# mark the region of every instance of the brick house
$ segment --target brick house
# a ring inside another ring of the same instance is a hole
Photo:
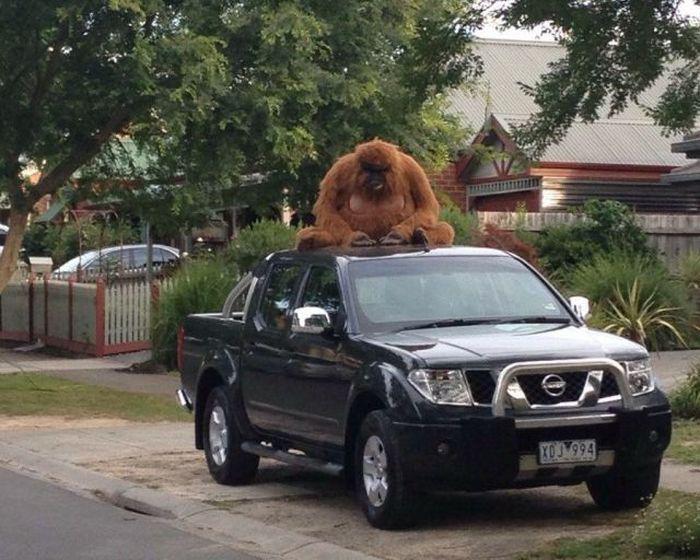
[[[514,127],[525,122],[537,108],[533,100],[523,92],[520,83],[533,85],[539,76],[547,71],[547,65],[565,55],[563,47],[550,42],[495,40],[478,40],[477,49],[484,62],[484,73],[478,86],[467,91],[457,90],[450,94],[450,112],[459,118],[462,124],[474,130],[469,147],[460,158],[433,178],[433,184],[447,193],[464,210],[511,211],[522,204],[530,211],[560,211],[580,205],[590,198],[614,199],[626,203],[639,212],[672,213],[697,213],[700,209],[700,192],[696,183],[670,182],[666,179],[673,170],[687,163],[683,154],[671,149],[671,144],[681,138],[664,136],[661,129],[644,112],[643,106],[653,106],[666,85],[662,78],[639,98],[639,105],[631,105],[622,113],[611,118],[604,116],[592,123],[575,122],[561,142],[550,146],[537,162],[525,161],[520,155],[511,134]]]

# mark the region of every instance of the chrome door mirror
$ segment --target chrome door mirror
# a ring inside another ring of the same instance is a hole
[[[316,334],[321,334],[332,328],[330,317],[326,310],[319,307],[309,306],[295,309],[293,313],[291,329],[293,333]]]
[[[572,296],[569,300],[570,306],[578,317],[583,321],[587,319],[590,314],[590,302],[588,298],[581,296]]]

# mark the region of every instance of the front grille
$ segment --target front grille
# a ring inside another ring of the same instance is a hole
[[[611,373],[606,371],[602,378],[600,394],[600,398],[604,398],[618,396],[620,395],[619,390],[615,376]]]
[[[495,390],[495,382],[490,371],[486,370],[474,370],[465,372],[474,401],[478,404],[491,404]]]
[[[549,374],[519,375],[515,375],[517,380],[528,401],[532,405],[552,405],[564,402],[577,401],[579,398],[584,388],[588,374],[588,372],[582,371],[557,374],[558,376],[566,382],[566,385],[563,394],[559,396],[550,396],[544,389],[542,385],[543,381]]]

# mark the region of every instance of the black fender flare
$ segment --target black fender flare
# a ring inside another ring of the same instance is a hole
[[[195,397],[193,402],[195,438],[195,445],[197,449],[203,449],[203,433],[202,429],[204,410],[208,396],[212,389],[217,386],[225,387],[232,399],[234,412],[234,419],[241,433],[248,435],[252,432],[244,407],[240,386],[240,379],[239,372],[235,357],[228,349],[217,347],[208,350],[203,357],[195,382]]]

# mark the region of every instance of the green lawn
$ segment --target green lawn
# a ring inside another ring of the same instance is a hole
[[[126,392],[66,380],[39,374],[15,374],[13,375],[0,375],[0,415],[20,416],[25,415],[60,416],[71,418],[117,418],[135,421],[178,421],[187,420],[192,417],[180,408],[172,398]]]
[[[628,517],[632,524],[605,536],[587,539],[565,538],[544,545],[541,549],[522,555],[518,560],[637,560],[645,558],[653,560],[667,560],[679,558],[700,558],[700,496],[665,490],[661,490],[650,507],[633,517]]]
[[[678,420],[674,422],[672,441],[670,446],[666,453],[666,457],[688,464],[700,465],[700,421],[696,420]]]

